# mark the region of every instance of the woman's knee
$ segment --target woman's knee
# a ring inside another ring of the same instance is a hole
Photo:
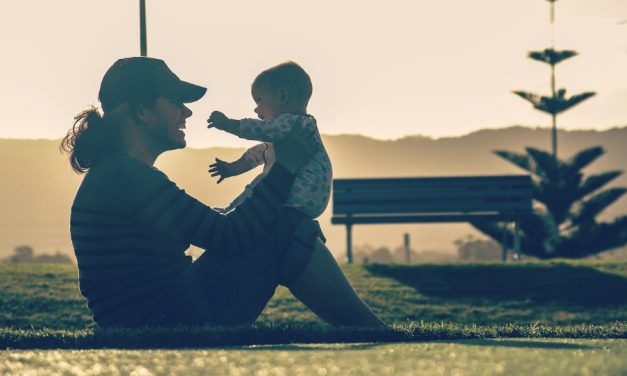
[[[277,263],[277,274],[279,283],[286,286],[301,274],[306,265],[309,261],[317,241],[324,237],[323,236],[318,222],[304,216],[300,213],[293,209],[286,208],[280,219],[277,229],[277,238],[275,251]]]
[[[261,312],[274,293],[278,283],[271,261],[262,252],[256,251],[240,257],[227,257],[205,254],[182,273],[177,282],[177,293],[179,297],[177,310],[186,321],[192,321],[196,323],[207,323],[219,325],[243,325],[253,322]]]

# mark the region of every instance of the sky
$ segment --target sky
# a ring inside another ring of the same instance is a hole
[[[187,139],[191,147],[224,146],[243,146],[249,143],[215,130],[206,130],[206,119],[212,110],[221,110],[233,118],[254,116],[249,84],[260,71],[288,59],[300,63],[311,75],[315,89],[308,111],[316,117],[322,134],[359,134],[382,139],[395,139],[414,134],[435,137],[458,136],[484,128],[500,128],[514,125],[549,126],[549,117],[532,109],[531,105],[510,92],[519,89],[549,95],[549,66],[526,58],[526,52],[550,47],[552,37],[547,0],[457,0],[447,1],[401,0],[378,1],[362,0],[267,0],[263,1],[147,0],[148,56],[163,58],[182,79],[209,87],[204,99],[189,106],[195,113],[188,122]],[[97,91],[104,71],[118,58],[139,55],[139,6],[135,0],[0,1],[0,104],[0,138],[61,138],[71,126],[73,115],[97,102]],[[627,0],[561,0],[556,3],[555,47],[576,50],[580,55],[557,65],[557,84],[571,94],[594,90],[598,95],[558,117],[558,126],[563,129],[603,129],[627,125]]]

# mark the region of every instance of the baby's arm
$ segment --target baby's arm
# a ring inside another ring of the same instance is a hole
[[[265,143],[260,143],[246,150],[240,159],[249,166],[247,171],[256,167],[264,163],[265,163],[265,159],[264,155],[268,147]]]
[[[301,116],[292,114],[282,114],[272,120],[261,120],[246,118],[248,119],[237,120],[228,118],[222,113],[218,111],[214,111],[209,118],[209,128],[214,127],[219,129],[246,139],[267,142],[275,142],[280,141],[284,138],[296,127],[304,128],[313,126],[315,129],[315,122],[310,122]]]
[[[233,134],[239,127],[239,121],[237,120],[228,118],[225,114],[219,111],[213,111],[207,121],[208,123],[208,128],[216,128]]]
[[[243,155],[238,160],[231,162],[226,162],[216,158],[216,162],[210,165],[209,171],[212,177],[217,176],[219,177],[218,184],[223,180],[228,177],[239,175],[248,171],[258,166],[264,162],[264,153],[267,147],[265,144],[261,143],[252,147],[245,151]]]
[[[266,142],[279,142],[284,138],[296,127],[305,127],[307,122],[300,116],[291,114],[282,114],[272,120],[261,120],[249,118],[240,120],[236,135],[243,138],[251,140],[256,140]]]

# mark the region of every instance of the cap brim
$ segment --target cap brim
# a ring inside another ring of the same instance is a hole
[[[197,85],[184,81],[180,81],[174,86],[172,94],[173,98],[171,99],[176,99],[184,103],[189,103],[197,101],[203,97],[207,90],[206,88],[201,86]]]

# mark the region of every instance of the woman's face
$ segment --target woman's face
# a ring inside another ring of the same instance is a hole
[[[186,119],[192,115],[192,111],[182,103],[174,100],[158,97],[153,107],[143,107],[140,117],[145,126],[145,130],[148,136],[156,147],[162,151],[184,148],[186,145],[184,129],[186,124]]]

